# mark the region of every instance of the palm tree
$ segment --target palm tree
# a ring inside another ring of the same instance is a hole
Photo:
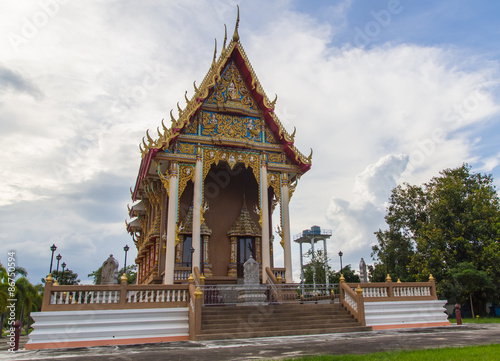
[[[18,310],[18,318],[21,322],[21,330],[24,324],[25,317],[27,317],[27,324],[29,328],[30,322],[30,315],[33,310],[38,312],[39,308],[39,304],[41,307],[41,299],[42,297],[37,289],[31,284],[27,278],[21,276],[16,282],[16,293],[17,305],[16,310]],[[28,333],[28,328],[26,330]]]
[[[6,270],[0,262],[0,337],[4,336],[3,335],[3,327],[7,310],[8,301],[9,297],[8,292],[8,276]]]

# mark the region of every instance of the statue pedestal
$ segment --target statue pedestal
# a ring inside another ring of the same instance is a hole
[[[267,288],[265,285],[253,285],[251,286],[243,286],[242,289],[238,291],[238,305],[259,305],[266,304],[267,296],[266,294]]]
[[[244,264],[244,285],[239,288],[238,295],[238,305],[260,305],[264,304],[267,299],[266,291],[268,286],[260,284],[259,273],[259,265],[251,256]]]

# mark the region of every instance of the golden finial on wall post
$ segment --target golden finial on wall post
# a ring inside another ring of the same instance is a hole
[[[240,18],[239,17],[239,5],[237,5],[237,18],[234,32],[232,40],[234,41],[232,42],[238,42],[240,38],[239,37],[238,30]]]
[[[356,289],[357,296],[358,295],[362,295],[363,293],[363,291],[359,284],[358,285]]]

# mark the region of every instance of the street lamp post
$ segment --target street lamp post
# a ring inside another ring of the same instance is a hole
[[[126,269],[127,257],[127,253],[129,250],[130,249],[128,245],[127,245],[123,248],[125,252],[124,268],[124,272],[126,275]]]
[[[59,263],[62,257],[59,253],[56,257],[57,261],[57,274],[59,271]]]
[[[64,271],[66,267],[66,263],[64,261],[61,266],[62,266],[62,268],[61,281],[60,279],[61,285],[64,280]]]
[[[342,268],[343,270],[342,262],[342,258],[343,254],[342,251],[339,251],[338,256],[339,254],[340,260],[340,272],[342,275]]]
[[[52,251],[50,267],[49,274],[53,273],[52,272],[53,260],[54,256],[54,252],[55,252],[57,248],[54,243],[50,248],[51,252]]]

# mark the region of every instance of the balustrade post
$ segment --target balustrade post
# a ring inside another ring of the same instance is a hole
[[[126,303],[127,291],[128,282],[127,281],[127,277],[125,273],[124,273],[121,278],[120,289],[120,294],[119,303],[120,305],[124,305]]]
[[[342,304],[345,299],[345,290],[343,288],[343,284],[345,284],[345,279],[342,273],[340,278],[339,293],[339,302]]]
[[[194,294],[195,296],[194,305],[195,313],[194,311],[195,321],[195,333],[196,335],[200,333],[201,331],[201,322],[202,302],[202,297],[203,293],[201,291],[199,287],[198,286]]]
[[[435,280],[431,273],[429,278],[430,288],[430,294],[435,300],[439,299],[437,297],[435,281]]]
[[[366,326],[364,303],[363,291],[358,283],[358,286],[356,290],[357,297],[356,298],[357,305],[358,321],[362,326]]]
[[[46,278],[42,302],[42,306],[41,311],[46,311],[50,304],[51,298],[51,290],[53,286],[53,279],[50,273]]]
[[[389,274],[388,273],[386,278],[387,288],[387,297],[392,298],[394,297],[394,292],[393,287],[392,280]]]

